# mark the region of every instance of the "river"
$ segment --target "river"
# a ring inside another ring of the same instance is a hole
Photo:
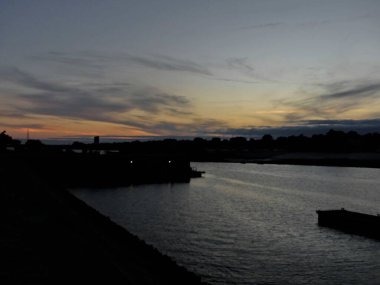
[[[374,214],[380,213],[380,169],[337,167],[327,167],[217,163],[192,163],[197,169],[207,171],[203,178],[192,179],[190,183],[176,184],[144,185],[110,189],[77,189],[72,191],[75,195],[113,220],[175,260],[182,265],[201,276],[203,281],[213,284],[380,284],[380,242],[364,237],[342,233],[332,229],[317,226],[317,209],[344,209]]]

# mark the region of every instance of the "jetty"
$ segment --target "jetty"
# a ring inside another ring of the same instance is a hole
[[[73,284],[77,283],[150,285],[157,284],[203,284],[200,278],[157,250],[84,203],[56,183],[55,185],[48,183],[48,179],[35,169],[31,169],[28,163],[15,159],[0,167],[0,219],[2,230],[0,240],[0,266],[0,284]]]
[[[20,165],[26,165],[36,175],[42,177],[51,184],[70,188],[83,187],[113,187],[126,186],[134,184],[165,183],[189,183],[191,178],[201,177],[204,172],[195,170],[191,167],[190,162],[187,158],[180,155],[160,155],[156,154],[144,155],[105,154],[103,155],[96,153],[79,153],[45,152],[7,153],[0,154],[0,160],[6,165],[11,162],[16,162]]]
[[[332,228],[340,230],[348,233],[361,235],[364,236],[380,240],[380,215],[373,215],[345,210],[343,207],[342,209],[338,210],[320,210],[316,211],[318,215],[318,225],[320,226]]]

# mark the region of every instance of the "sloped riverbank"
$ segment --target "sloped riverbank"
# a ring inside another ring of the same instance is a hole
[[[179,266],[172,260],[96,211],[63,189],[52,188],[47,185],[44,180],[38,177],[22,165],[16,164],[0,168],[1,183],[0,200],[0,216],[2,228],[1,243],[1,264],[0,277],[1,283],[34,284],[43,284],[74,283],[81,282],[102,284],[201,284],[200,278],[194,274]]]

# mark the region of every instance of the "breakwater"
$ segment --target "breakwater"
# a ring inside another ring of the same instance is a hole
[[[75,283],[118,284],[201,284],[200,278],[194,274],[179,266],[171,259],[158,251],[96,211],[69,193],[57,183],[53,186],[48,183],[51,179],[41,173],[38,167],[31,169],[29,163],[19,159],[12,159],[0,167],[1,186],[0,197],[0,221],[2,225],[2,234],[0,248],[2,269],[0,273],[1,284],[71,284]]]
[[[112,154],[102,155],[98,154],[54,153],[43,152],[41,153],[14,153],[0,155],[5,166],[9,162],[16,162],[27,165],[34,174],[47,180],[52,184],[67,187],[101,187],[124,186],[132,184],[154,183],[189,182],[192,177],[200,177],[202,173],[191,168],[190,161],[179,155],[134,155]]]
[[[318,224],[321,226],[328,227],[340,230],[349,233],[361,235],[380,240],[380,216],[371,215],[357,212],[350,211],[343,209],[337,210],[327,210],[323,211],[319,210],[317,211],[318,217]]]

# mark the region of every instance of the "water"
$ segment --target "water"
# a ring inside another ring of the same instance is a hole
[[[373,214],[380,213],[380,169],[242,164],[198,163],[194,167],[206,171],[205,178],[193,179],[190,184],[182,184],[146,185],[112,189],[93,190],[83,189],[72,191],[80,198],[164,253],[174,258],[177,262],[200,275],[204,281],[214,284],[380,284],[380,242],[359,236],[351,235],[327,228],[322,228],[317,225],[316,209],[336,209],[343,208]]]

